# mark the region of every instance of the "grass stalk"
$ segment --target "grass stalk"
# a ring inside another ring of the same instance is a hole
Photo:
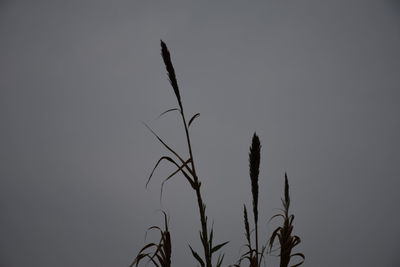
[[[197,174],[196,169],[189,129],[193,121],[201,114],[197,113],[188,120],[185,113],[175,72],[169,51],[165,43],[161,40],[161,54],[166,68],[170,83],[175,94],[179,106],[165,111],[160,116],[173,111],[179,111],[183,125],[189,158],[183,156],[178,153],[147,125],[145,125],[163,146],[168,150],[170,154],[161,156],[155,165],[147,181],[146,186],[148,185],[155,171],[161,162],[167,161],[176,167],[175,171],[165,178],[161,185],[160,200],[162,196],[164,183],[176,176],[180,172],[195,192],[200,220],[201,227],[199,232],[201,242],[203,249],[203,254],[201,257],[189,244],[190,251],[201,267],[213,267],[212,256],[229,242],[224,242],[217,245],[213,245],[213,227],[208,228],[208,224],[206,212],[206,206],[202,197],[201,190],[201,182]],[[292,249],[300,243],[300,237],[292,235],[294,215],[289,215],[290,198],[289,193],[289,186],[287,176],[285,173],[285,186],[282,213],[276,215],[271,218],[279,217],[283,218],[283,225],[274,230],[267,243],[263,245],[259,249],[258,218],[259,178],[261,145],[258,135],[254,133],[249,151],[249,172],[251,184],[252,202],[254,225],[254,239],[252,240],[253,231],[251,229],[246,206],[244,204],[244,217],[245,235],[247,243],[244,246],[248,249],[240,257],[237,263],[229,266],[240,266],[243,260],[249,260],[249,267],[260,267],[266,250],[269,246],[270,253],[276,239],[280,242],[280,267],[288,267],[291,258],[296,257],[303,258],[300,262],[290,267],[295,267],[301,265],[304,261],[304,256],[301,252],[292,254]],[[138,266],[141,261],[146,259],[157,267],[171,267],[171,242],[166,215],[164,212],[165,220],[165,229],[154,226],[148,229],[158,229],[162,235],[159,243],[149,243],[142,248],[137,256],[131,266]],[[221,267],[224,258],[224,254],[220,254],[216,262],[216,267]]]
[[[294,215],[289,215],[290,200],[289,191],[289,185],[287,175],[285,172],[285,178],[284,199],[282,199],[283,208],[281,213],[274,215],[271,219],[278,217],[281,217],[283,220],[283,224],[275,229],[270,237],[269,246],[270,251],[271,251],[275,240],[278,239],[280,246],[280,267],[288,267],[290,262],[292,258],[296,257],[300,257],[301,261],[296,264],[290,266],[295,267],[299,266],[304,263],[305,257],[303,253],[292,253],[293,249],[299,244],[300,244],[301,240],[297,235],[292,235],[293,229],[293,225]]]
[[[251,188],[253,200],[253,211],[255,227],[255,257],[257,264],[259,261],[258,232],[258,201],[259,187],[258,183],[259,175],[260,157],[261,145],[259,138],[255,132],[252,139],[252,143],[250,148],[249,157],[250,176],[251,184]]]
[[[182,120],[185,132],[186,140],[188,148],[191,165],[192,175],[194,183],[194,189],[196,192],[197,201],[199,210],[201,225],[201,233],[203,244],[205,260],[207,267],[211,267],[212,265],[209,244],[208,236],[207,221],[205,211],[205,205],[202,198],[200,188],[201,184],[197,175],[194,161],[192,148],[188,126],[185,115],[177,81],[174,68],[171,59],[169,51],[165,43],[161,40],[161,47],[162,57],[164,61],[171,85],[173,87],[180,109],[180,113]]]
[[[229,242],[225,242],[214,246],[212,244],[213,230],[209,233],[207,222],[206,209],[201,193],[201,182],[197,174],[193,154],[192,145],[190,137],[189,128],[192,123],[200,114],[198,113],[191,117],[188,122],[184,111],[175,71],[171,59],[170,53],[165,43],[161,40],[161,54],[166,68],[170,83],[174,91],[179,107],[170,109],[162,113],[160,116],[173,111],[179,111],[182,121],[185,133],[186,142],[189,155],[189,159],[185,160],[151,129],[150,127],[146,126],[164,146],[168,150],[171,152],[176,159],[169,156],[163,156],[158,160],[145,186],[149,183],[156,168],[157,168],[161,161],[168,161],[176,166],[178,168],[162,182],[162,189],[164,183],[173,177],[178,173],[182,173],[195,192],[198,206],[201,226],[200,237],[203,248],[204,258],[202,258],[189,246],[193,255],[202,267],[212,267],[212,255]],[[221,266],[223,258],[222,254],[217,261],[217,266]],[[181,162],[179,165],[177,161]]]

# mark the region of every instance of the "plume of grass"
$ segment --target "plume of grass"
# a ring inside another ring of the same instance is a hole
[[[259,252],[258,241],[258,201],[259,187],[258,183],[260,162],[261,144],[259,138],[256,133],[254,133],[252,139],[251,145],[249,151],[249,169],[251,185],[252,199],[253,211],[255,230],[255,247],[252,246],[251,234],[250,227],[247,210],[246,206],[244,204],[244,221],[246,242],[247,242],[244,246],[246,247],[246,251],[241,255],[236,265],[232,266],[240,266],[243,260],[249,260],[249,267],[257,267],[261,265],[261,261],[263,257],[265,246]]]
[[[164,218],[164,230],[157,226],[152,226],[147,230],[158,230],[160,233],[160,240],[157,244],[155,243],[149,243],[142,248],[130,266],[131,267],[138,266],[143,260],[147,259],[146,263],[151,262],[157,267],[171,267],[171,240],[170,233],[168,229],[168,225],[167,216],[163,210]]]
[[[255,254],[256,262],[258,263],[259,254],[258,241],[258,200],[259,188],[258,184],[259,174],[260,158],[261,144],[259,138],[255,132],[252,139],[252,143],[250,148],[249,157],[250,176],[251,184],[251,188],[253,200],[253,211],[255,227]]]
[[[189,128],[196,118],[201,114],[197,113],[194,115],[187,121],[182,102],[175,70],[172,63],[171,56],[166,44],[161,39],[161,53],[169,79],[178,103],[178,108],[172,108],[162,113],[160,116],[173,111],[178,111],[182,120],[184,129],[189,156],[186,160],[173,149],[158,135],[148,126],[144,124],[158,140],[172,155],[163,156],[158,160],[149,177],[146,186],[150,181],[156,168],[157,168],[162,161],[167,161],[173,164],[176,168],[176,170],[164,179],[162,183],[160,198],[161,198],[164,183],[173,178],[176,174],[181,173],[185,178],[195,192],[199,211],[201,227],[200,234],[200,238],[203,248],[204,255],[202,257],[190,247],[193,257],[199,262],[201,266],[212,267],[212,255],[224,246],[229,242],[224,242],[214,246],[212,243],[213,233],[213,229],[209,234],[206,212],[206,206],[202,198],[201,191],[201,184],[196,171],[189,131]],[[217,261],[217,266],[222,265],[223,255],[220,255]]]
[[[275,229],[272,234],[269,241],[269,250],[271,251],[274,243],[277,238],[280,246],[280,267],[288,267],[290,262],[292,258],[296,257],[300,257],[302,261],[290,266],[293,267],[299,266],[304,263],[305,258],[304,254],[300,253],[296,253],[292,254],[293,249],[302,241],[298,236],[292,234],[293,230],[293,225],[294,215],[289,215],[290,200],[289,191],[289,185],[286,172],[285,174],[285,180],[284,199],[282,199],[283,208],[281,213],[274,215],[271,219],[278,217],[281,217],[283,220],[283,224]]]
[[[182,104],[179,89],[175,72],[171,59],[169,51],[165,43],[161,40],[161,52],[165,65],[168,75],[170,83],[173,89],[177,99],[179,106],[182,111]]]

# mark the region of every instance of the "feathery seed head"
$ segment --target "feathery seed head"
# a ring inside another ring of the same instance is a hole
[[[289,207],[290,202],[289,189],[289,185],[287,175],[287,173],[285,173],[285,193],[284,191],[285,197],[285,201]]]
[[[250,177],[251,181],[251,185],[253,200],[253,210],[255,219],[255,223],[257,223],[258,219],[258,190],[259,192],[258,183],[259,170],[260,160],[260,156],[261,146],[259,138],[255,132],[252,139],[252,143],[250,148],[249,157]]]
[[[164,63],[165,64],[169,79],[171,86],[172,86],[177,99],[180,107],[182,108],[181,99],[179,89],[175,72],[171,59],[171,57],[168,49],[165,43],[161,40],[161,52]]]

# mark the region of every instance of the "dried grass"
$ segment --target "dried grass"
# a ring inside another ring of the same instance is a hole
[[[149,130],[164,147],[170,153],[160,157],[151,172],[146,183],[147,187],[160,163],[164,161],[168,162],[177,168],[162,180],[160,196],[161,201],[164,183],[175,177],[180,172],[194,191],[196,195],[201,227],[199,233],[203,251],[202,255],[197,252],[189,245],[190,252],[197,262],[202,267],[213,267],[213,262],[212,257],[224,247],[228,242],[223,242],[216,245],[213,244],[214,232],[212,225],[210,232],[208,229],[208,218],[206,215],[206,206],[203,200],[201,192],[201,182],[196,171],[189,131],[189,127],[201,113],[196,113],[187,122],[175,71],[167,45],[161,40],[161,54],[165,65],[169,80],[177,100],[179,106],[167,110],[160,114],[160,117],[170,112],[178,111],[182,121],[185,134],[188,156],[183,156],[175,151],[172,147],[146,124],[145,125]],[[299,257],[303,260],[290,267],[295,267],[301,265],[304,261],[305,256],[301,253],[296,253],[292,254],[292,250],[301,242],[298,236],[292,235],[294,215],[289,215],[290,198],[289,195],[289,186],[286,173],[285,176],[285,188],[282,213],[276,215],[271,218],[281,217],[283,220],[283,225],[275,229],[265,245],[259,249],[258,234],[258,210],[260,161],[261,143],[259,137],[254,133],[249,153],[249,170],[251,186],[252,201],[254,225],[254,230],[251,229],[246,206],[244,204],[244,221],[246,244],[243,246],[247,249],[240,257],[236,264],[229,266],[240,266],[246,260],[250,267],[260,267],[263,260],[265,265],[265,254],[267,247],[270,253],[276,240],[278,240],[280,245],[280,267],[288,267],[290,260],[295,257]],[[146,264],[151,262],[154,266],[161,267],[171,267],[171,238],[168,229],[167,217],[164,211],[164,229],[154,226],[150,227],[149,230],[159,230],[161,237],[159,243],[149,243],[142,248],[131,265],[131,267],[137,266],[147,258]],[[224,257],[224,253],[219,253],[215,266],[221,267],[223,262]],[[252,239],[252,234],[254,234],[254,242]]]

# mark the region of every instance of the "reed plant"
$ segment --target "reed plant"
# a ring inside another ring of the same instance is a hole
[[[253,200],[253,212],[255,228],[255,260],[258,264],[259,253],[258,242],[258,204],[259,184],[258,186],[259,172],[260,160],[261,144],[258,136],[254,133],[252,140],[252,144],[250,148],[249,156],[250,176],[251,184],[251,188]]]
[[[245,246],[246,250],[241,256],[237,263],[232,266],[240,266],[243,261],[246,260],[248,261],[250,267],[257,267],[261,266],[262,261],[266,247],[266,245],[262,246],[261,250],[259,249],[258,222],[258,208],[259,186],[260,160],[261,162],[261,143],[258,136],[255,132],[253,135],[249,153],[249,169],[251,188],[253,212],[254,226],[254,235],[255,243],[253,247],[252,240],[252,235],[253,231],[250,231],[250,225],[246,205],[244,205],[244,221],[246,242]]]
[[[176,75],[169,50],[166,45],[161,39],[161,54],[166,69],[170,84],[174,92],[177,102],[177,106],[162,112],[160,116],[172,112],[178,112],[183,126],[187,151],[187,157],[183,156],[177,152],[149,126],[144,124],[169,153],[160,157],[153,168],[146,182],[147,187],[160,163],[165,161],[175,166],[175,170],[163,179],[161,186],[160,199],[162,195],[164,183],[181,173],[194,192],[196,197],[200,222],[199,236],[203,250],[201,255],[189,245],[190,252],[201,267],[213,267],[213,256],[229,242],[224,242],[214,245],[214,227],[209,228],[205,204],[201,192],[201,182],[197,173],[189,130],[191,125],[201,113],[196,113],[188,119],[185,113]],[[292,235],[294,216],[288,214],[290,202],[288,181],[285,174],[285,197],[282,201],[284,206],[283,213],[272,217],[282,217],[284,221],[282,226],[278,227],[264,245],[259,248],[259,236],[258,232],[259,224],[258,218],[259,210],[258,204],[259,190],[259,179],[261,156],[261,143],[258,135],[254,132],[249,153],[249,169],[251,189],[254,230],[251,226],[249,219],[246,204],[243,209],[246,244],[246,250],[235,264],[229,266],[241,266],[246,259],[249,267],[260,267],[265,255],[268,245],[271,251],[276,238],[279,240],[280,246],[281,267],[287,267],[292,257],[301,257],[303,261],[290,267],[298,266],[304,262],[304,255],[300,253],[292,254],[292,249],[300,243],[300,237]],[[130,267],[137,266],[145,259],[157,267],[171,267],[171,235],[168,229],[167,217],[164,212],[164,230],[154,225],[149,230],[159,229],[161,237],[159,243],[150,243],[144,246],[139,252]],[[214,266],[221,267],[224,259],[224,254],[220,252]]]
[[[166,69],[169,80],[174,92],[178,105],[177,107],[164,111],[160,116],[170,112],[178,111],[183,125],[188,153],[188,158],[186,159],[178,153],[146,124],[146,126],[157,139],[170,153],[170,155],[165,155],[160,158],[155,165],[147,181],[146,186],[150,181],[156,168],[157,168],[162,161],[167,161],[173,164],[177,169],[163,180],[163,184],[180,173],[185,177],[190,186],[194,191],[196,195],[201,227],[200,232],[200,238],[203,249],[203,256],[201,256],[189,246],[192,254],[201,266],[212,267],[212,256],[224,246],[228,243],[227,241],[213,246],[213,228],[209,232],[208,225],[208,218],[206,215],[206,206],[203,200],[201,192],[201,182],[197,173],[193,153],[192,145],[190,135],[189,128],[194,121],[200,114],[196,112],[188,121],[184,109],[181,97],[177,79],[169,50],[166,45],[161,39],[161,53]],[[222,253],[217,261],[217,266],[222,265],[223,256]]]
[[[289,185],[287,175],[285,172],[285,178],[284,197],[282,201],[283,208],[281,213],[275,215],[270,219],[281,217],[283,221],[282,225],[276,228],[273,232],[270,238],[269,245],[270,252],[276,239],[279,243],[280,247],[280,255],[279,253],[280,261],[280,267],[288,267],[291,259],[297,257],[301,258],[300,262],[290,266],[293,267],[299,266],[304,263],[305,257],[303,253],[292,253],[293,249],[300,244],[301,240],[297,235],[293,235],[293,226],[294,216],[293,214],[289,215],[290,200],[289,191]]]

